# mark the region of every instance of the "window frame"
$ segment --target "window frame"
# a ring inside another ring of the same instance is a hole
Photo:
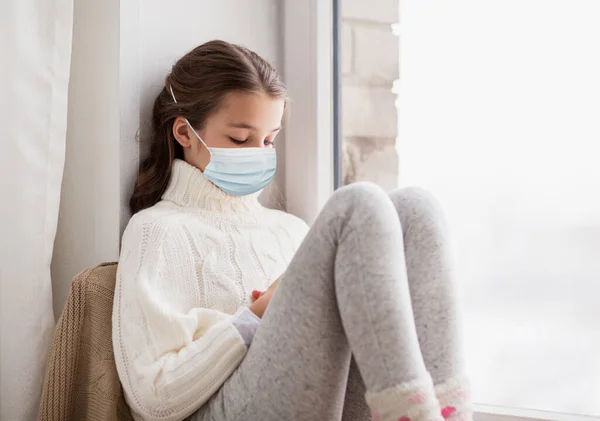
[[[334,163],[333,157],[332,78],[333,73],[332,52],[332,21],[333,9],[331,3],[317,0],[285,0],[283,14],[283,71],[291,101],[289,108],[292,117],[287,121],[285,131],[285,184],[286,210],[302,218],[309,224],[313,222],[332,193],[334,185],[333,169]]]
[[[333,49],[332,53],[333,69],[332,83],[333,95],[332,101],[333,113],[333,134],[332,138],[333,146],[333,161],[334,189],[340,188],[343,184],[342,149],[342,118],[341,99],[342,81],[341,58],[342,45],[341,42],[341,29],[342,25],[341,12],[341,0],[332,0],[332,29]]]

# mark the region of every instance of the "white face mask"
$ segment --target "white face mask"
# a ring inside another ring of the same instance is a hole
[[[272,148],[249,147],[245,148],[209,148],[186,118],[185,120],[187,124],[202,144],[206,147],[210,154],[210,160],[204,171],[204,176],[223,191],[233,196],[242,196],[256,193],[265,187],[274,176],[276,168],[276,151]],[[168,87],[175,103],[178,103],[170,86]]]

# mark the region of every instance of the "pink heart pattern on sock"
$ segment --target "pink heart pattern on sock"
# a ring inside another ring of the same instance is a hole
[[[411,403],[422,403],[426,401],[427,399],[427,395],[423,392],[417,392],[408,397],[408,401]]]
[[[446,418],[450,417],[455,411],[456,413],[456,408],[452,406],[447,406],[443,408],[441,412],[443,417]]]
[[[396,421],[412,421],[409,417],[405,416],[403,416],[401,417]]]

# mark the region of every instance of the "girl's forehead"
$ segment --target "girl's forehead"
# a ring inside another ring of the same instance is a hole
[[[256,93],[240,92],[236,91],[227,94],[223,99],[220,107],[215,116],[215,119],[224,124],[241,128],[265,130],[269,129],[272,130],[280,126],[283,115],[285,105],[285,101],[280,98],[275,98],[263,93]]]

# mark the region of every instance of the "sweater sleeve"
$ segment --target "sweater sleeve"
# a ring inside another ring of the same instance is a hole
[[[204,294],[197,290],[198,281],[196,268],[185,237],[174,228],[155,223],[151,226],[131,221],[124,235],[118,271],[113,312],[113,343],[117,368],[127,401],[137,419],[163,421],[180,420],[192,414],[212,396],[240,363],[247,349],[242,336],[232,322],[231,315],[213,309],[194,306],[192,297]]]
[[[261,319],[257,316],[247,307],[241,307],[232,317],[231,321],[234,325],[244,340],[245,344],[249,347],[260,324]]]

